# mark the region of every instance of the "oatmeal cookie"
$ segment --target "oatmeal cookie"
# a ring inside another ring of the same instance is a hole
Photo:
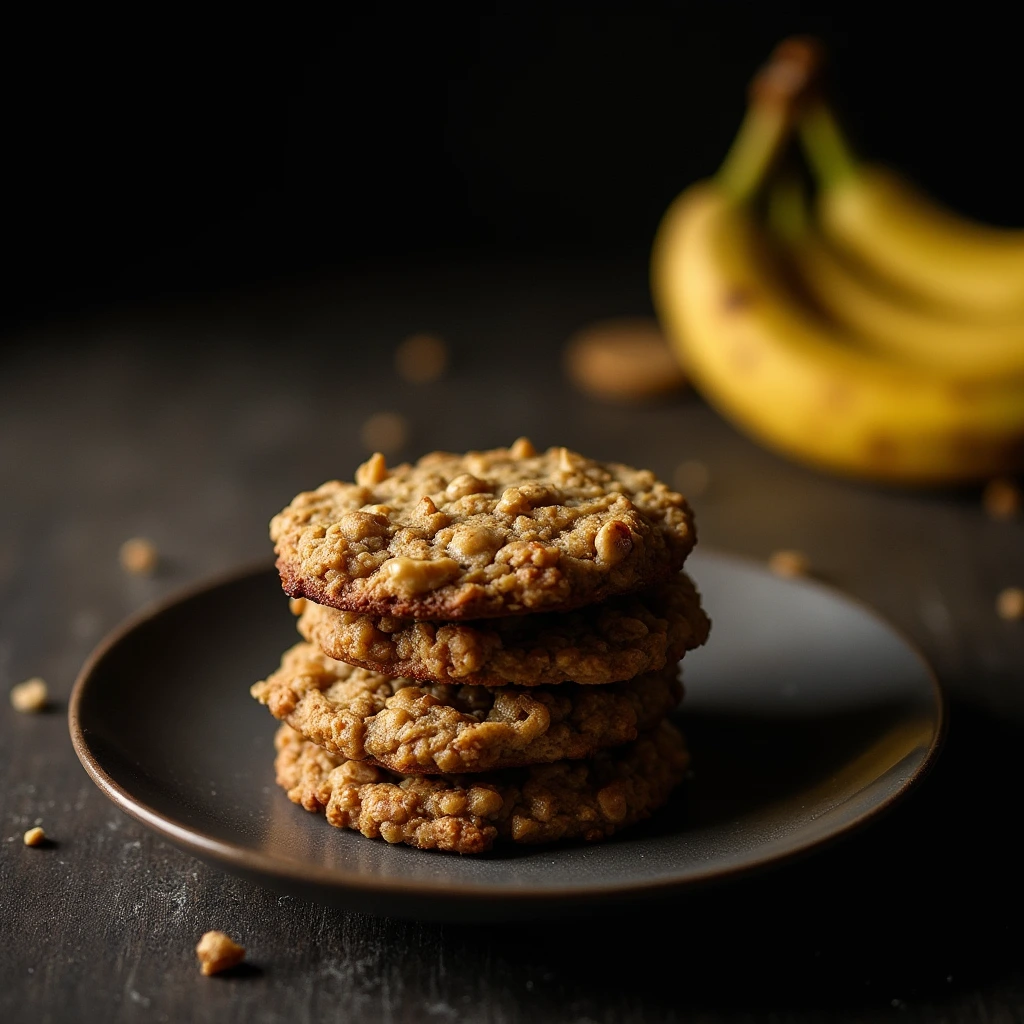
[[[666,802],[674,787],[682,781],[689,759],[681,733],[666,720],[629,745],[590,758],[468,776],[401,776],[359,761],[344,760],[303,739],[301,735],[284,724],[275,735],[277,781],[292,801],[313,812],[325,811],[329,824],[356,830],[368,837],[424,848],[466,853],[483,853],[496,842],[534,844],[577,839],[595,842],[647,817]]]
[[[472,772],[586,757],[605,747],[627,743],[678,706],[683,694],[675,665],[624,683],[592,688],[566,684],[554,688],[485,687],[439,683],[427,684],[383,675],[327,658],[311,644],[299,643],[284,654],[279,671],[250,688],[253,696],[308,740],[348,760],[367,761],[404,774]]]
[[[575,608],[653,585],[676,573],[696,541],[692,516],[686,500],[648,472],[616,463],[601,463],[557,446],[539,454],[524,437],[510,447],[456,454],[436,452],[390,469],[378,452],[357,469],[354,483],[331,481],[298,496],[270,522],[282,584],[287,594],[350,611],[425,619],[458,620]]]
[[[542,686],[571,681],[583,684],[608,684],[676,664],[686,651],[704,644],[711,628],[692,579],[680,572],[674,579],[638,594],[622,595],[574,611],[446,623],[347,612],[300,599],[292,602],[301,635],[330,657],[390,675],[400,675],[417,679],[488,686]]]

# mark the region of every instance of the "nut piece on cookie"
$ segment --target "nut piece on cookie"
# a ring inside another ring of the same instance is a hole
[[[196,953],[201,965],[201,973],[207,976],[219,973],[238,965],[245,957],[245,948],[235,943],[225,932],[212,930],[203,934],[196,947]]]

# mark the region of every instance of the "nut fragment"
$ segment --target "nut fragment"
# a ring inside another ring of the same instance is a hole
[[[448,360],[448,349],[443,340],[435,335],[424,333],[417,333],[406,338],[395,351],[395,369],[399,376],[407,382],[417,384],[433,382],[442,376],[446,368]]]
[[[515,440],[509,449],[509,456],[513,458],[526,458],[531,457],[537,454],[535,447],[528,437],[522,436]]]
[[[369,487],[386,479],[388,475],[388,470],[384,456],[381,452],[377,451],[365,462],[358,466],[355,475],[355,481],[358,486]]]
[[[18,711],[28,713],[41,711],[45,708],[48,700],[48,690],[45,680],[35,677],[14,686],[9,693],[12,706]]]
[[[459,573],[459,563],[449,558],[441,558],[430,560],[417,559],[399,555],[383,563],[381,571],[390,584],[391,591],[403,595],[415,595],[439,588],[451,582]]]
[[[618,520],[612,520],[601,527],[595,537],[595,548],[598,559],[603,563],[609,566],[613,566],[619,563],[632,550],[633,544],[632,535],[628,525]]]
[[[23,837],[23,841],[26,846],[35,847],[42,845],[46,842],[46,835],[42,827],[36,826],[26,831]]]
[[[405,445],[408,435],[408,424],[403,416],[394,412],[379,412],[369,417],[362,426],[360,436],[363,444],[367,451],[387,454],[397,452]]]
[[[575,334],[569,341],[565,350],[564,363],[567,375],[582,390],[599,397],[623,400],[643,399],[672,392],[684,386],[686,379],[682,366],[654,318],[619,318],[597,322]]]
[[[996,606],[998,615],[1005,620],[1015,620],[1024,618],[1024,589],[1017,587],[1008,587],[1001,591],[997,598]]]
[[[1002,520],[1012,518],[1020,513],[1024,501],[1020,488],[1011,480],[1004,478],[996,478],[989,481],[983,492],[982,499],[985,510],[990,517]]]
[[[791,578],[808,575],[810,567],[808,557],[798,550],[783,549],[773,553],[768,560],[768,565],[772,572],[782,577]]]
[[[156,568],[159,560],[158,552],[154,544],[145,538],[131,538],[122,544],[119,555],[121,565],[127,571],[134,574],[143,575],[151,574]]]
[[[196,947],[196,953],[200,961],[202,974],[207,976],[215,974],[235,966],[244,959],[245,949],[236,943],[224,932],[215,930],[204,933]]]

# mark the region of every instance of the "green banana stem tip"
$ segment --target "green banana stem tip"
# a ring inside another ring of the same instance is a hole
[[[746,201],[760,188],[791,135],[796,114],[808,93],[818,81],[822,59],[822,49],[816,41],[803,37],[794,37],[779,44],[769,59],[754,76],[749,91],[749,105],[739,131],[716,176],[716,181],[736,201]]]
[[[802,144],[815,175],[822,187],[829,188],[856,174],[858,160],[829,104],[819,96],[805,108],[799,119],[798,130]]]
[[[810,227],[804,184],[795,173],[783,173],[770,183],[767,198],[767,217],[770,228],[779,237],[788,242],[796,242],[805,237]]]

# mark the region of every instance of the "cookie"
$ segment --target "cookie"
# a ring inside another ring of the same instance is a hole
[[[645,588],[668,578],[680,568],[696,540],[691,511],[684,497],[668,488],[649,471],[587,458],[556,446],[539,455],[524,437],[510,447],[459,454],[436,452],[389,469],[379,452],[357,469],[354,483],[331,481],[298,496],[269,524],[282,583],[287,594],[349,611],[423,619],[458,620],[556,610],[564,611]]]
[[[467,773],[586,757],[605,747],[627,743],[678,706],[683,694],[675,665],[624,683],[595,688],[566,684],[554,688],[486,687],[421,682],[391,677],[329,659],[310,643],[299,643],[284,654],[279,671],[250,688],[253,696],[308,740],[347,760],[365,761],[405,774]]]
[[[693,581],[681,572],[672,580],[637,594],[618,596],[574,611],[446,623],[348,612],[302,600],[293,601],[300,634],[330,657],[387,674],[434,681],[489,686],[542,686],[571,681],[583,684],[605,684],[623,680],[676,663],[686,651],[704,644],[711,628]]]
[[[401,776],[359,761],[346,760],[321,749],[284,724],[275,735],[277,781],[292,801],[313,812],[324,811],[330,825],[357,830],[365,836],[416,847],[469,854],[482,853],[498,843],[537,844],[571,840],[599,841],[647,817],[666,803],[674,787],[682,781],[689,761],[682,735],[666,720],[631,744],[598,754],[591,758],[468,776]]]

